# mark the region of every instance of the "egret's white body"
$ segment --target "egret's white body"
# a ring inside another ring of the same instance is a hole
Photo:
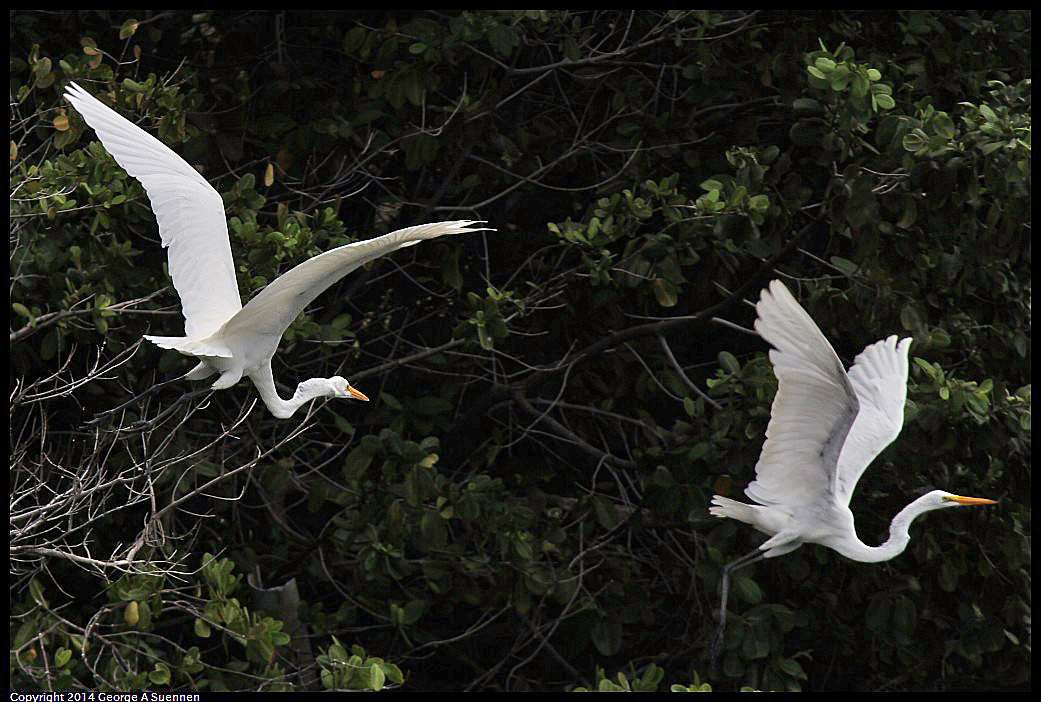
[[[239,295],[222,197],[198,172],[165,145],[112,110],[75,83],[67,85],[65,95],[118,163],[144,186],[157,219],[162,245],[168,249],[168,269],[182,304],[185,326],[184,337],[144,336],[154,344],[199,358],[199,364],[184,376],[194,381],[219,373],[213,389],[227,389],[246,376],[251,379],[269,410],[278,418],[287,418],[309,400],[324,396],[368,400],[342,377],[314,378],[301,382],[291,400],[283,400],[276,392],[271,367],[272,358],[287,327],[315,297],[350,272],[375,258],[426,239],[486,229],[469,220],[439,222],[409,227],[379,237],[342,246],[313,257],[280,276],[242,307]]]
[[[742,521],[771,536],[756,551],[725,566],[720,627],[714,647],[717,653],[725,616],[728,579],[733,571],[760,559],[784,555],[809,542],[824,545],[855,561],[882,562],[902,553],[909,541],[909,525],[919,514],[932,510],[963,505],[994,504],[993,500],[958,496],[936,489],[911,502],[895,516],[890,525],[890,538],[881,546],[869,546],[858,540],[849,501],[860,476],[877,455],[896,438],[902,428],[911,339],[892,336],[869,345],[857,356],[848,374],[824,335],[783,284],[774,279],[758,301],[755,330],[775,348],[768,353],[779,382],[754,480],[744,492],[755,504],[746,504],[715,494],[709,513]]]

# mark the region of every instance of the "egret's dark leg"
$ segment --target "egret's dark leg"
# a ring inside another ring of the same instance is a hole
[[[722,647],[726,618],[728,594],[731,574],[737,570],[765,558],[764,554],[757,549],[725,565],[722,571],[721,590],[721,604],[718,628],[710,646],[711,671],[716,674],[719,656]]]

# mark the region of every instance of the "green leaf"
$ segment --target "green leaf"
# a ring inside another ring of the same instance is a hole
[[[43,585],[39,579],[34,576],[29,583],[29,591],[34,601],[41,606],[47,607],[48,603],[44,595]]]
[[[900,317],[901,325],[905,330],[914,332],[922,328],[923,321],[917,308],[914,304],[909,302],[902,307],[900,313]]]
[[[836,92],[842,92],[848,87],[851,80],[851,76],[848,72],[836,71],[830,75],[829,81],[831,89]]]
[[[746,576],[739,576],[735,578],[734,585],[737,592],[745,602],[753,605],[758,604],[762,601],[762,592],[758,585],[750,578]]]
[[[917,205],[912,197],[909,194],[905,199],[905,206],[902,214],[900,218],[896,223],[897,228],[908,229],[914,224],[917,219]]]
[[[154,685],[166,685],[170,683],[171,677],[169,668],[165,663],[157,662],[153,670],[148,673],[148,678]]]
[[[25,317],[31,324],[35,318],[28,309],[22,303],[14,302],[11,306],[13,311],[20,316]]]
[[[819,101],[811,98],[798,98],[793,101],[792,105],[793,111],[799,113],[812,114],[816,114],[822,111],[822,107]]]
[[[622,626],[620,620],[610,617],[601,617],[592,627],[590,631],[590,637],[594,645],[601,655],[608,656],[614,655],[621,649]]]
[[[789,133],[791,139],[797,146],[812,146],[820,144],[822,135],[822,129],[820,125],[813,121],[807,120],[802,120],[797,122],[790,128]]]
[[[61,668],[70,660],[72,654],[71,650],[65,647],[59,647],[55,653],[54,660],[56,667]]]
[[[686,413],[689,417],[694,417],[696,410],[694,400],[688,396],[689,397],[684,397],[683,402],[684,409]]]
[[[980,104],[979,111],[988,122],[998,122],[999,120],[998,115],[986,104]]]
[[[416,72],[409,72],[405,77],[402,84],[407,98],[411,104],[418,107],[423,104],[426,87],[420,74]],[[435,139],[428,139],[423,147],[424,151],[421,158],[425,158],[427,162],[431,161],[435,156],[440,145]],[[428,135],[420,135],[424,137]]]
[[[423,543],[427,550],[436,550],[443,549],[447,542],[447,531],[445,525],[445,521],[437,511],[429,509],[424,511],[420,521],[420,532],[422,537]]]
[[[402,622],[407,625],[415,624],[421,617],[426,607],[426,602],[423,600],[412,600],[407,603],[403,609],[403,613]]]
[[[121,26],[119,33],[119,37],[122,41],[132,36],[137,31],[139,24],[138,20],[134,19],[127,19]]]
[[[938,112],[933,118],[931,123],[936,133],[948,140],[955,138],[956,134],[954,123],[945,112]]]
[[[34,64],[33,68],[33,72],[37,80],[40,81],[51,73],[52,67],[52,62],[50,58],[44,57]],[[37,83],[38,87],[44,87],[46,86],[41,86]]]
[[[916,610],[913,601],[905,597],[899,597],[894,604],[892,623],[893,628],[896,632],[909,637],[913,632],[916,619]]]
[[[402,684],[404,679],[402,672],[398,666],[391,663],[380,661],[378,664],[383,671],[386,678],[395,684]]]
[[[614,529],[622,521],[619,517],[614,505],[601,497],[597,496],[590,499],[592,503],[598,521],[603,528],[607,530]]]
[[[666,308],[676,306],[678,299],[678,290],[675,284],[668,280],[663,278],[656,278],[652,285],[655,297],[659,305]]]
[[[755,660],[764,658],[769,655],[770,649],[768,637],[768,633],[764,631],[764,627],[754,625],[742,641],[742,655],[747,660]]]
[[[939,377],[939,374],[936,368],[928,362],[918,357],[913,357],[913,362],[920,368],[935,382]]]
[[[501,56],[505,58],[510,56],[514,47],[520,45],[520,40],[516,33],[513,29],[498,23],[494,23],[490,29],[487,36],[489,42],[494,50]]]
[[[415,400],[412,404],[412,409],[418,414],[433,417],[449,413],[454,409],[455,405],[439,397],[433,396],[424,396]]]
[[[855,74],[852,80],[852,84],[851,95],[858,98],[861,98],[867,95],[870,83],[867,78],[859,74]]]
[[[913,153],[919,151],[925,147],[928,140],[925,134],[916,129],[916,130],[905,135],[902,140],[902,145],[905,150]]]
[[[802,679],[807,679],[807,675],[803,670],[800,664],[796,660],[789,658],[782,658],[780,662],[780,667],[783,672],[790,676]]]
[[[855,263],[839,256],[832,256],[830,259],[831,264],[837,268],[844,275],[848,277],[853,277],[859,269],[859,266]]]
[[[865,611],[865,623],[868,630],[875,632],[881,632],[885,630],[888,624],[890,613],[890,609],[888,601],[879,595],[870,600]]]
[[[736,374],[740,372],[741,368],[740,363],[732,353],[724,350],[719,352],[717,357],[720,365],[723,369],[732,374]]]
[[[390,409],[396,411],[402,411],[403,408],[401,402],[393,395],[387,392],[382,392],[380,395],[380,400]]]
[[[482,349],[491,351],[494,347],[494,342],[484,322],[482,321],[477,323],[477,334],[479,343]]]
[[[30,618],[23,622],[14,636],[12,648],[22,648],[32,638],[37,634],[36,622]]]
[[[355,446],[344,460],[344,478],[351,481],[360,480],[367,470],[372,464],[374,455],[360,446]]]

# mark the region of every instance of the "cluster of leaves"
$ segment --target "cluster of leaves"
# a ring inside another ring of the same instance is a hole
[[[707,516],[710,494],[735,494],[752,477],[776,384],[762,342],[744,333],[754,314],[743,306],[769,278],[783,276],[845,360],[891,332],[915,337],[905,432],[864,477],[853,506],[864,541],[880,540],[902,493],[928,484],[1002,499],[1000,509],[927,520],[903,556],[884,566],[853,564],[822,548],[806,547],[735,577],[722,672],[714,688],[793,689],[1023,687],[1029,684],[1029,512],[1030,144],[1029,13],[1005,11],[821,12],[504,10],[439,12],[121,13],[12,14],[11,227],[12,484],[39,477],[37,496],[75,494],[74,476],[121,470],[118,491],[82,515],[90,545],[51,539],[18,549],[18,581],[12,591],[12,669],[21,688],[316,689],[656,689],[662,681],[694,681],[714,626],[720,566],[758,543],[750,529]],[[184,382],[130,403],[88,431],[82,423],[189,367],[178,355],[136,345],[142,332],[176,333],[180,321],[145,191],[108,156],[59,92],[72,79],[179,152],[223,193],[240,289],[245,298],[300,261],[339,244],[424,220],[483,218],[499,232],[424,243],[352,274],[293,322],[274,361],[276,379],[349,374],[374,402],[317,405],[301,420],[281,423],[254,409],[247,385],[184,404]],[[239,571],[300,584],[299,616],[322,644],[311,665],[299,663],[283,615],[244,607]],[[154,522],[132,568],[96,565]],[[12,521],[30,520],[21,494]]]
[[[631,681],[624,672],[618,672],[614,680],[605,675],[603,668],[598,666],[596,670],[596,685],[594,690],[579,686],[574,688],[572,692],[656,692],[660,683],[664,676],[664,670],[651,662],[644,670],[642,675],[637,676]],[[710,683],[700,683],[695,672],[694,680],[690,685],[686,686],[677,683],[670,686],[670,692],[712,692]],[[742,691],[755,691],[751,688],[742,688]]]
[[[272,692],[294,690],[283,665],[276,663],[276,649],[284,651],[291,637],[282,631],[283,622],[247,609],[234,595],[243,577],[234,574],[234,562],[206,553],[201,560],[200,584],[186,591],[169,589],[166,575],[125,575],[106,589],[107,604],[100,609],[91,626],[104,632],[71,633],[61,614],[51,607],[39,578],[30,580],[28,590],[32,600],[12,612],[20,623],[12,638],[11,665],[27,680],[38,680],[43,687],[49,679],[69,690],[91,672],[104,690],[189,687],[196,690],[227,691],[249,687]],[[362,647],[354,644],[349,655],[334,635],[325,650],[316,657],[322,686],[329,690],[378,690],[402,684],[404,677],[399,667],[378,657],[368,657]],[[194,645],[181,645],[179,636],[174,639],[164,636],[165,619],[177,617],[195,611],[193,631]],[[91,639],[98,636],[107,647],[113,640],[112,654],[103,658],[104,669],[92,671]],[[46,657],[54,653],[51,661],[40,658],[37,649]],[[177,601],[164,604],[164,595]],[[218,646],[208,644],[216,635]],[[202,606],[201,612],[194,609],[194,602]],[[214,653],[223,650],[222,661]]]

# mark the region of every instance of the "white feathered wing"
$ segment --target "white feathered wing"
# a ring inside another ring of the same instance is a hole
[[[74,82],[66,85],[65,96],[97,135],[106,149],[124,169],[144,186],[157,219],[162,245],[168,249],[168,269],[181,301],[187,340],[200,340],[210,336],[242,308],[229,240],[223,200],[217,191],[192,167],[160,141],[118,114]]]
[[[869,345],[856,358],[848,374],[827,340],[815,323],[780,281],[774,280],[763,292],[757,307],[756,331],[775,348],[769,352],[778,383],[764,444],[756,469],[756,479],[744,491],[757,504],[793,508],[815,504],[826,497],[846,506],[861,475],[879,453],[896,438],[902,427],[908,371],[908,352],[912,339],[892,336]]]

